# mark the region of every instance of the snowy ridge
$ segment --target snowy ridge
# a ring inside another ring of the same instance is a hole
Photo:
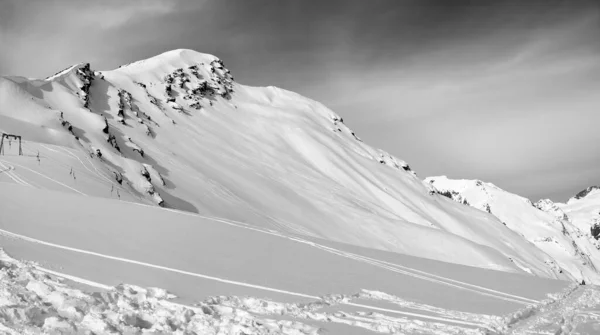
[[[53,75],[46,78],[45,80],[47,81],[51,81],[55,79],[71,72],[74,70],[76,70],[84,67],[86,66],[90,67],[88,63],[79,63],[81,64],[76,64],[68,67],[61,71],[60,71]]]
[[[566,204],[558,203],[555,205],[566,213],[572,223],[583,231],[593,236],[597,237],[592,230],[592,228],[600,223],[600,191],[597,187],[592,186],[574,196]],[[595,243],[596,248],[600,249],[600,245],[596,240]]]
[[[596,193],[600,192],[600,186],[591,186],[583,190],[570,199],[569,200],[568,202],[571,202],[582,199],[583,198],[588,196],[589,195],[598,194]]]
[[[600,265],[600,255],[595,242],[589,234],[589,228],[584,230],[572,223],[568,215],[559,206],[548,200],[542,200],[535,204],[527,199],[505,191],[492,184],[474,180],[453,180],[443,177],[429,177],[424,181],[434,187],[438,191],[458,202],[464,203],[494,215],[512,230],[520,234],[550,256],[547,262],[560,273],[565,272],[572,278],[580,282],[583,280],[596,283],[600,283],[600,275],[598,270]]]

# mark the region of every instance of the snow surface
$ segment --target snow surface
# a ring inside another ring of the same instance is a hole
[[[300,320],[303,329],[326,329],[333,332],[341,325],[381,333],[452,334],[478,334],[490,329],[497,329],[515,311],[543,300],[547,293],[560,291],[566,287],[566,282],[458,265],[316,239],[285,235],[275,231],[261,229],[239,222],[108,199],[101,199],[58,191],[38,190],[28,186],[5,184],[0,200],[14,210],[1,215],[0,244],[20,259],[33,259],[35,269],[57,275],[90,286],[104,288],[130,286],[139,293],[138,287],[159,287],[177,296],[175,303],[190,305],[197,303],[233,307],[249,312],[259,318],[273,318],[286,324]],[[181,308],[165,311],[153,305],[136,312],[135,301],[123,309],[121,303],[109,308],[118,316],[99,318],[117,329],[122,326],[108,321],[126,319],[127,315],[141,313],[142,320],[157,320],[166,313],[174,319],[186,314]],[[234,327],[237,323],[220,315],[220,327]],[[35,211],[23,212],[29,201],[39,203]],[[58,320],[77,327],[77,320],[63,316]],[[28,283],[17,280],[6,284],[11,287]],[[156,327],[163,327],[167,321],[153,322]],[[51,316],[56,312],[51,308],[42,315]],[[196,324],[191,320],[182,324],[187,328]],[[28,325],[27,320],[16,322],[10,325]],[[253,324],[252,332],[262,334]],[[93,300],[88,307],[101,303]],[[351,333],[339,329],[340,334]],[[45,306],[41,297],[40,308]],[[294,333],[288,329],[282,333]]]
[[[43,278],[50,291],[58,291],[60,279],[41,277],[44,271],[69,280],[68,285],[83,285],[83,291],[70,292],[88,302],[90,286],[110,291],[124,303],[115,304],[94,300],[85,306],[105,306],[93,322],[110,324],[110,331],[126,333],[137,326],[172,327],[166,333],[201,322],[206,328],[198,333],[223,332],[236,333],[314,333],[323,329],[342,334],[382,332],[436,334],[510,332],[503,317],[566,287],[567,282],[550,279],[596,279],[593,256],[585,266],[575,264],[585,261],[583,243],[571,237],[582,256],[569,255],[568,239],[542,223],[556,215],[532,207],[518,207],[505,226],[496,212],[488,213],[447,198],[438,187],[421,181],[406,162],[365,144],[335,113],[319,103],[280,88],[239,85],[218,57],[181,48],[109,71],[98,71],[86,63],[74,65],[44,80],[0,76],[0,131],[23,136],[24,156],[18,156],[16,143],[5,143],[5,155],[0,157],[0,244],[14,257],[36,263],[12,261],[3,271],[17,271],[19,276]],[[43,302],[45,293],[21,280],[1,282],[14,292],[32,292],[38,295],[35,314],[50,315],[47,328],[79,327],[80,320],[59,314],[60,307]],[[141,287],[160,287],[176,295],[177,304],[216,306],[212,314],[171,303],[166,295],[154,296]],[[23,318],[4,318],[15,327],[43,328],[46,321],[28,315]],[[587,206],[555,205],[570,216]],[[519,220],[520,211],[535,218],[531,227]],[[140,317],[142,301],[150,301],[150,311]],[[557,246],[537,239],[555,237]],[[168,317],[181,323],[169,326]]]
[[[41,333],[64,334],[86,333],[101,334],[175,333],[180,334],[322,334],[324,329],[317,326],[323,323],[332,325],[331,329],[339,330],[351,335],[356,328],[379,333],[444,334],[488,334],[506,332],[513,334],[529,333],[540,330],[569,332],[578,329],[599,330],[597,322],[600,318],[595,309],[599,307],[600,291],[596,287],[572,288],[539,303],[502,317],[490,315],[448,311],[431,306],[410,302],[381,292],[364,290],[352,296],[336,295],[325,296],[307,303],[284,303],[249,297],[213,296],[191,306],[173,302],[175,296],[160,288],[147,288],[123,284],[112,287],[44,268],[35,263],[17,261],[0,249],[0,313],[3,321],[0,325],[0,330],[5,334],[37,334]],[[360,299],[371,302],[386,301],[394,305],[440,314],[458,325],[412,320],[382,313],[390,310],[381,308],[381,312],[347,311],[336,310],[340,305],[365,306],[351,302]],[[566,316],[558,326],[547,321]],[[340,325],[348,325],[355,328],[345,329]]]

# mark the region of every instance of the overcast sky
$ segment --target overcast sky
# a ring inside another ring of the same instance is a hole
[[[596,1],[494,1],[308,0],[224,0],[202,1],[152,0],[133,1],[0,0],[0,74],[46,77],[74,63],[91,62],[93,68],[104,70],[178,48],[188,48],[219,56],[240,83],[257,86],[274,85],[300,93],[323,103],[344,117],[345,122],[367,143],[382,148],[407,161],[420,177],[445,174],[452,178],[482,179],[535,200],[545,197],[563,201],[589,185],[600,184],[600,7]]]

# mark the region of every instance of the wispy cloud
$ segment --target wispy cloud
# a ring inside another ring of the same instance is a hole
[[[0,5],[0,47],[4,50],[0,59],[0,69],[3,73],[42,77],[70,63],[98,60],[104,50],[109,50],[134,41],[122,41],[117,37],[132,26],[142,22],[156,23],[166,16],[190,9],[199,10],[206,1],[158,0],[130,0],[126,1],[108,0],[100,1],[46,0],[21,1],[17,0],[4,0]]]
[[[95,28],[116,28],[134,20],[142,20],[174,12],[177,8],[178,1],[174,0],[131,0],[127,1],[110,1],[96,2],[89,6],[69,6],[65,8],[65,16],[75,18],[83,26],[89,26]]]

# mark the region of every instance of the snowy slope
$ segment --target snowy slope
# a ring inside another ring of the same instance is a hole
[[[578,206],[573,204],[578,200],[570,200],[571,207],[561,206],[548,200],[542,200],[535,204],[523,197],[505,191],[492,184],[476,180],[452,180],[442,176],[426,178],[425,182],[433,186],[438,192],[456,201],[487,212],[494,215],[510,229],[522,236],[544,252],[552,257],[550,265],[554,266],[574,279],[580,281],[599,283],[600,252],[596,246],[595,240],[589,234],[590,223],[581,223],[580,217],[573,212],[581,211],[585,212],[585,216],[589,218],[588,210],[582,210],[583,203]],[[594,200],[584,202],[589,206]],[[597,201],[595,209],[599,209]]]
[[[569,218],[572,223],[588,234],[591,226],[600,222],[600,188],[596,187],[589,187],[570,199],[566,204],[556,203],[556,206],[560,208]]]
[[[238,326],[247,334],[264,334],[274,327],[286,326],[273,333],[302,334],[321,328],[335,334],[395,333],[428,334],[479,334],[486,329],[495,329],[502,326],[506,317],[531,304],[538,304],[547,294],[560,291],[569,286],[567,282],[451,264],[312,238],[294,237],[233,221],[121,201],[82,196],[68,192],[40,190],[28,186],[3,184],[0,201],[14,210],[0,212],[0,244],[15,258],[36,261],[16,266],[0,266],[0,284],[6,289],[1,296],[14,302],[0,305],[0,315],[8,315],[5,324],[18,330],[38,327],[78,329],[94,326],[104,330],[99,333],[125,333],[131,326],[162,331],[172,320],[175,329],[193,329],[205,325],[207,335],[210,329],[226,330]],[[200,302],[201,313],[186,313],[184,307],[166,302],[167,292],[178,297],[172,302],[188,306]],[[78,287],[87,291],[110,290],[116,287],[112,294],[91,296],[71,291]],[[65,285],[58,285],[56,277],[66,277]],[[32,311],[20,317],[14,310]],[[160,287],[147,292],[139,287]],[[38,203],[35,211],[29,210],[32,202]]]
[[[24,136],[26,157],[5,156],[0,162],[34,186],[42,188],[61,189],[93,196],[113,197],[247,222],[259,227],[462,264],[509,271],[524,271],[545,277],[562,278],[548,263],[551,258],[499,223],[494,217],[452,202],[429,191],[404,162],[365,144],[343,122],[342,118],[319,103],[290,92],[272,87],[249,87],[234,82],[231,74],[216,57],[189,50],[175,50],[110,71],[96,71],[87,64],[78,64],[44,80],[9,77],[0,79],[0,130]],[[13,181],[8,173],[0,175],[3,181]]]

